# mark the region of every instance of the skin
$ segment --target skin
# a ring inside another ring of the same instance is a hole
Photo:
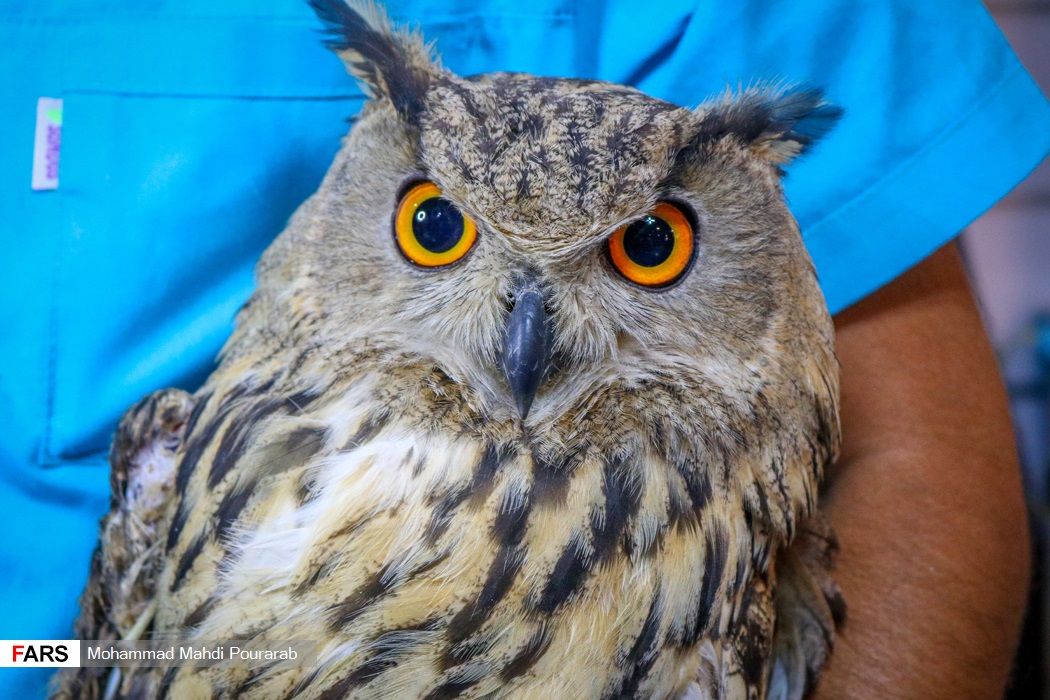
[[[826,511],[842,543],[837,577],[849,606],[848,619],[820,684],[816,698],[1000,698],[1006,686],[1023,614],[1030,567],[1026,512],[1005,391],[955,244],[948,245],[891,284],[836,316],[837,348],[841,363],[843,451],[826,496]]]

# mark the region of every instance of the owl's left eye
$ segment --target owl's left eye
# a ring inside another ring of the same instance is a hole
[[[476,226],[473,220],[463,215],[455,205],[443,196],[439,187],[431,182],[421,182],[412,186],[402,197],[394,221],[395,237],[401,251],[410,262],[422,267],[432,268],[448,265],[461,259],[472,247],[476,239]]]
[[[659,202],[651,213],[640,219],[617,229],[608,240],[609,256],[614,266],[626,279],[643,286],[653,288],[667,287],[682,277],[688,269],[693,257],[694,233],[690,220],[677,205],[668,202]]]

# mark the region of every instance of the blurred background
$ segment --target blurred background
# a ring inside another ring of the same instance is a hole
[[[1010,395],[1021,460],[1028,491],[1034,538],[1034,583],[1028,619],[1009,700],[1050,700],[1047,680],[1050,673],[1050,481],[1050,158],[1024,182],[968,228],[960,241],[988,330],[998,351]],[[1050,95],[1050,0],[984,0],[997,23],[1045,94]]]

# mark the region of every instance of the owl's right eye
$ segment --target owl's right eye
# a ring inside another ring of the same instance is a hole
[[[440,188],[432,182],[421,182],[412,186],[402,197],[394,220],[395,238],[402,253],[411,262],[421,267],[432,268],[448,265],[463,258],[476,241],[476,225],[472,219],[462,214],[454,204],[442,196]]]
[[[616,230],[608,240],[608,253],[614,267],[629,281],[647,288],[666,288],[682,278],[693,260],[694,234],[689,217],[675,204],[665,201],[658,203],[652,212],[638,220]]]

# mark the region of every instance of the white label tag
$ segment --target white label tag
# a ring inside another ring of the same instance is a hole
[[[40,97],[37,104],[37,112],[32,177],[32,190],[53,190],[58,188],[59,162],[63,114],[63,99]]]

